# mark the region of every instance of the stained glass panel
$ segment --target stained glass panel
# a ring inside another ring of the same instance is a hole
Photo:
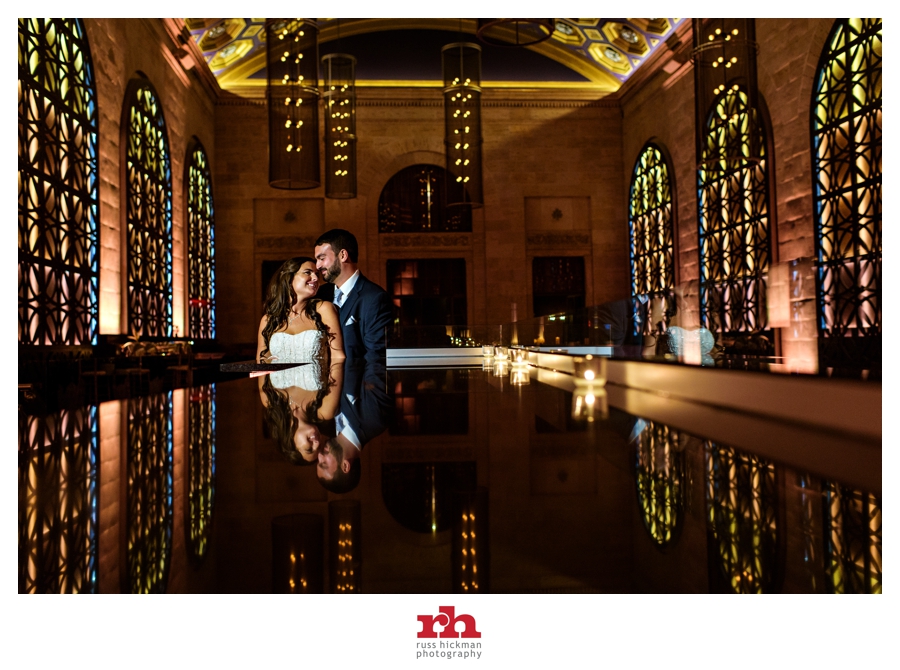
[[[98,485],[99,445],[97,407],[85,407],[73,410],[62,410],[47,416],[28,416],[20,412],[19,475],[19,562],[18,593],[92,593],[97,591],[98,532]]]
[[[707,466],[706,480],[708,527],[712,538],[710,551],[730,590],[736,593],[763,593],[772,591],[775,583],[778,538],[776,473],[774,465],[767,461],[708,441],[705,446]]]
[[[215,239],[214,210],[209,162],[203,147],[198,141],[188,157],[188,185],[189,269],[189,336],[199,339],[215,339]]]
[[[770,262],[768,159],[766,153],[765,131],[762,123],[750,124],[759,111],[748,107],[746,94],[736,86],[720,94],[708,117],[698,177],[701,302],[703,325],[711,331],[734,337],[752,333],[762,333],[768,329],[765,284]],[[754,125],[759,128],[759,161],[733,157],[750,157],[749,128]]]
[[[882,150],[882,19],[838,19],[825,48],[816,77],[812,109],[812,132],[818,276],[818,316],[821,339],[821,363],[827,366],[849,366],[880,369],[881,354]]]
[[[163,593],[166,589],[172,546],[173,492],[173,442],[172,397],[171,393],[128,399],[127,404],[127,525],[126,529],[127,545],[126,554],[128,590],[133,593]]]
[[[215,500],[216,442],[216,401],[215,384],[191,389],[189,412],[190,441],[188,451],[188,517],[186,525],[189,554],[193,560],[200,561],[205,557],[212,534],[212,518]]]
[[[172,336],[172,201],[170,155],[165,122],[161,104],[151,84],[145,80],[136,80],[130,85],[126,100],[125,136],[126,170],[125,178],[128,257],[127,281],[128,307],[128,326],[131,333],[153,337]]]
[[[668,163],[659,147],[651,143],[642,150],[633,170],[629,206],[630,260],[632,284],[632,295],[643,295],[664,296],[671,291],[675,283],[672,185]]]
[[[19,19],[18,37],[18,305],[18,341],[27,345],[95,345],[98,331],[99,281],[97,114],[93,65],[83,25],[79,19]]]
[[[825,530],[826,582],[828,589],[834,593],[882,593],[882,512],[881,497],[873,494],[848,488],[834,483],[827,483],[823,488],[824,526]]]

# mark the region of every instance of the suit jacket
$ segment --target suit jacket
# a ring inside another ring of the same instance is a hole
[[[619,346],[623,345],[641,347],[643,339],[642,332],[643,322],[647,317],[647,303],[641,303],[634,297],[604,304],[599,307],[598,316],[601,332],[608,335],[601,335],[601,344]]]
[[[388,329],[393,320],[393,311],[389,297],[384,289],[367,279],[360,273],[354,288],[339,309],[339,314],[345,351],[348,358],[363,358],[367,355],[385,356]]]
[[[384,362],[370,357],[365,362],[349,358],[345,361],[344,376],[340,406],[341,412],[359,439],[361,448],[386,430],[391,415],[392,403],[386,388],[386,368]]]

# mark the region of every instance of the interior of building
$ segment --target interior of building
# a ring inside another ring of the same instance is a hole
[[[882,19],[322,19],[172,18],[168,19],[19,19],[18,86],[19,592],[710,593],[881,593]],[[320,234],[335,227],[350,231],[359,243],[359,272],[388,292],[394,312],[379,384],[392,413],[364,450],[359,486],[344,495],[320,487],[311,468],[294,467],[279,451],[253,363],[270,279],[288,258],[312,257]],[[617,304],[651,309],[618,339],[606,313]]]

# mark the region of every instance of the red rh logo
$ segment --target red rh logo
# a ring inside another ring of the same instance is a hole
[[[480,638],[481,634],[476,628],[476,623],[473,616],[466,614],[455,615],[455,606],[440,606],[438,616],[421,615],[417,616],[418,621],[422,623],[422,630],[416,634],[418,638]],[[457,622],[463,623],[464,629],[461,635],[454,629]],[[434,630],[435,622],[444,627],[439,636]]]

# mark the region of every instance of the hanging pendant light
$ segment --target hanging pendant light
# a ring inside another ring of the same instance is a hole
[[[356,132],[355,57],[346,54],[335,53],[326,55],[322,58],[323,68],[323,95],[325,106],[325,173],[326,197],[338,199],[356,198],[357,192],[356,150]]]
[[[696,132],[698,167],[710,169],[733,167],[747,163],[758,163],[762,156],[756,60],[758,45],[755,39],[755,20],[751,18],[715,18],[711,19],[693,19]],[[726,134],[726,141],[714,150],[705,146],[711,114],[716,114],[721,118],[713,119],[714,124],[721,126]]]
[[[522,47],[534,45],[549,39],[555,30],[555,20],[548,18],[543,19],[527,18],[479,18],[477,22],[477,29],[476,36],[481,42],[492,46],[509,47]]]
[[[445,139],[447,181],[447,207],[477,207],[483,206],[481,111],[481,47],[472,43],[453,43],[442,47],[442,63],[444,83]]]
[[[320,186],[318,114],[318,29],[315,20],[296,18],[292,19],[266,19],[267,74],[268,82],[267,96],[269,115],[269,183],[273,188],[288,189],[310,189]]]

